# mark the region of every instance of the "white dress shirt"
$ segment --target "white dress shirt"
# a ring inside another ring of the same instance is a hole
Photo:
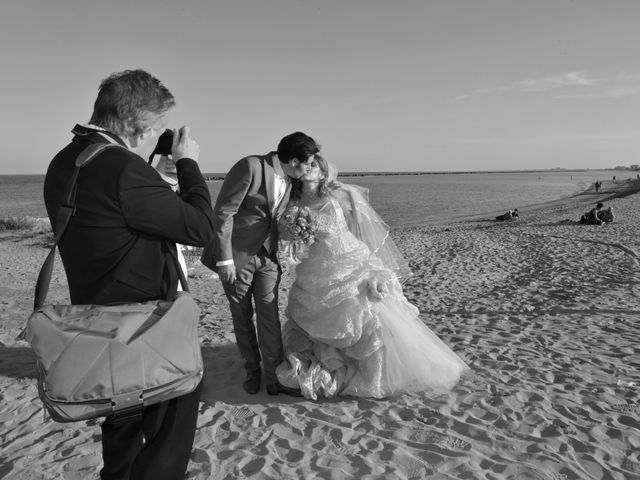
[[[274,156],[273,160],[274,168],[274,183],[273,185],[274,199],[272,211],[272,215],[274,215],[278,209],[285,195],[286,189],[289,182],[289,178],[284,172],[277,156]]]

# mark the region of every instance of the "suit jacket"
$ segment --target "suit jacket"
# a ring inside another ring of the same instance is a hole
[[[177,173],[181,194],[175,193],[152,166],[139,156],[127,149],[113,148],[104,151],[79,172],[76,200],[77,209],[59,244],[60,255],[66,271],[72,304],[99,304],[142,301],[171,297],[176,290],[179,276],[170,249],[175,249],[175,243],[198,246],[203,246],[210,241],[213,229],[213,215],[209,190],[196,162],[190,159],[180,159],[177,163]],[[94,129],[76,126],[72,142],[58,153],[50,163],[45,179],[44,191],[45,203],[50,220],[53,226],[77,157],[89,144],[109,141]],[[119,137],[104,132],[118,143],[124,145]]]
[[[214,239],[204,248],[201,260],[203,264],[216,271],[216,261],[233,260],[237,271],[241,269],[253,255],[257,254],[263,245],[270,252],[276,252],[278,239],[277,222],[288,201],[290,188],[288,187],[276,213],[272,215],[274,200],[273,184],[274,180],[273,162],[278,161],[275,151],[263,156],[251,156],[243,158],[234,165],[225,177],[222,187],[218,195],[214,209]]]

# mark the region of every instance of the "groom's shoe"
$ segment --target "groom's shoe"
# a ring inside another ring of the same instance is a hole
[[[300,389],[296,389],[285,386],[278,382],[274,382],[276,383],[271,383],[266,385],[266,389],[268,394],[274,396],[272,395],[277,395],[281,393],[292,396],[297,397],[304,397]]]
[[[243,387],[246,392],[250,394],[256,394],[260,390],[261,378],[261,374],[259,371],[247,375],[245,382],[243,383]]]

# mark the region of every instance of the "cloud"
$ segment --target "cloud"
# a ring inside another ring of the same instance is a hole
[[[562,75],[533,79],[529,79],[518,82],[512,86],[512,88],[527,92],[540,91],[546,91],[561,88],[581,86],[592,86],[599,83],[599,79],[590,79],[585,76],[584,72],[570,72]]]
[[[473,96],[483,95],[508,91],[513,91],[525,93],[538,92],[544,92],[561,89],[569,89],[576,88],[593,90],[593,88],[600,87],[605,89],[598,92],[592,91],[559,95],[555,98],[619,98],[640,93],[640,85],[615,86],[614,84],[629,83],[640,83],[640,74],[621,73],[613,76],[597,78],[588,76],[585,71],[574,71],[558,75],[526,79],[513,83],[496,87],[479,89],[472,92],[459,95],[455,100],[464,100]]]
[[[576,94],[560,95],[555,98],[613,98],[617,99],[636,95],[640,95],[640,86],[636,86],[634,87],[623,87],[607,89],[602,91],[584,94]]]

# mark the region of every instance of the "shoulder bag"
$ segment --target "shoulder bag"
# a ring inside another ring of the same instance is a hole
[[[56,248],[75,210],[75,195],[78,172],[106,148],[121,146],[113,144],[92,144],[80,154],[75,163],[76,167],[56,219],[54,244],[41,269],[36,286],[34,309],[27,322],[26,337],[36,355],[39,395],[46,410],[56,422],[70,422],[112,415],[116,421],[139,416],[143,407],[186,394],[194,390],[203,378],[203,363],[197,333],[200,310],[188,289],[187,282],[176,257],[171,249],[183,289],[174,299],[112,305],[44,305],[50,282]]]

